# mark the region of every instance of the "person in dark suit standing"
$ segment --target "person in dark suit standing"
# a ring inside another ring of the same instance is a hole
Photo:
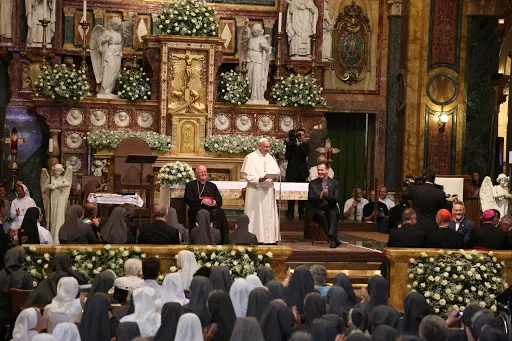
[[[395,206],[391,209],[389,213],[390,229],[392,229],[396,228],[401,224],[403,223],[402,217],[403,213],[406,209],[410,208],[410,203],[406,200],[401,199],[403,200],[400,200],[399,204]]]
[[[330,248],[337,248],[341,243],[337,238],[337,227],[340,215],[339,209],[337,205],[339,201],[339,183],[335,180],[328,177],[329,164],[326,160],[317,164],[318,178],[310,182],[309,185],[308,200],[311,206],[310,215],[311,219],[319,223],[329,237],[330,243]]]
[[[221,233],[221,244],[229,244],[229,228],[227,219],[224,211],[221,207],[223,202],[222,197],[216,185],[212,182],[207,180],[208,176],[207,167],[203,165],[198,165],[195,170],[196,179],[186,184],[184,196],[185,201],[189,208],[188,214],[189,216],[189,231],[196,227],[197,218],[196,217],[198,211],[204,209],[210,212],[210,220],[213,224],[214,228],[218,229]]]
[[[418,228],[427,234],[433,232],[437,229],[436,220],[436,213],[441,209],[446,208],[446,201],[445,194],[441,187],[435,184],[435,171],[428,169],[424,171],[423,176],[425,180],[425,183],[420,185],[411,183],[402,194],[402,199],[408,200],[412,200],[412,208],[416,211],[418,223],[417,222]]]
[[[375,221],[375,214],[377,214],[377,231],[383,233],[389,233],[389,212],[388,208],[386,204],[380,201],[378,197],[376,197],[375,190],[370,190],[369,201],[363,208],[363,221],[367,222],[371,222]]]
[[[450,222],[449,227],[453,230],[457,231],[459,233],[463,236],[463,241],[465,247],[469,240],[472,229],[476,227],[476,223],[473,221],[465,217],[465,206],[463,202],[458,201],[453,204],[452,213],[454,221]]]
[[[491,209],[483,212],[482,217],[482,224],[472,230],[468,241],[467,248],[470,249],[499,250],[506,248],[506,236],[500,228],[496,227],[496,212]]]
[[[310,151],[310,147],[308,143],[304,142],[305,138],[305,133],[304,129],[297,129],[297,131],[290,131],[287,143],[286,144],[285,158],[289,161],[286,170],[286,182],[306,182],[309,172],[307,161]],[[288,200],[288,204],[287,219],[293,219],[294,215],[295,204],[295,200]],[[298,209],[299,219],[303,219],[304,215],[305,201],[298,201]]]
[[[180,240],[178,230],[168,225],[167,225],[166,221],[168,217],[168,208],[163,205],[158,205],[154,207],[153,214],[154,222],[141,228],[138,239],[138,244],[180,244]]]
[[[408,208],[403,211],[402,216],[402,224],[397,228],[391,230],[387,245],[387,247],[399,247],[403,248],[407,247],[412,248],[421,248],[425,247],[425,233],[422,231],[416,228],[417,219],[416,212],[412,209]]]
[[[442,209],[437,212],[436,218],[436,222],[439,228],[435,231],[428,234],[426,238],[425,247],[430,248],[440,248],[455,249],[459,249],[463,248],[463,236],[454,230],[449,228],[448,226],[451,221],[451,216],[450,212],[446,209]]]
[[[506,247],[503,248],[507,250],[512,250],[512,215],[508,214],[507,214],[500,220],[500,224],[499,225],[506,237],[505,239],[506,241]]]

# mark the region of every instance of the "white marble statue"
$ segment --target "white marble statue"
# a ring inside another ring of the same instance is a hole
[[[316,34],[316,27],[318,19],[318,10],[313,1],[314,0],[287,0],[288,5],[287,12],[287,17],[286,30],[289,46],[289,55],[291,59],[308,60],[312,58],[311,47],[311,37],[309,36]]]
[[[334,27],[334,23],[331,18],[329,14],[328,5],[328,0],[324,0],[324,11],[323,28],[322,51],[322,61],[328,61],[332,60],[332,32]]]
[[[48,220],[48,226],[56,245],[59,243],[59,230],[65,219],[65,214],[68,204],[68,200],[72,183],[72,178],[73,168],[68,166],[65,171],[64,168],[61,164],[56,164],[51,171],[51,177],[48,173],[47,169],[43,168],[41,171],[40,184],[46,216]]]
[[[97,159],[96,161],[95,159],[91,166],[91,172],[93,176],[96,176],[101,177],[103,173],[102,172],[102,171],[106,164],[106,160],[101,160]]]
[[[493,187],[493,196],[496,201],[497,208],[500,212],[502,217],[507,214],[508,214],[509,200],[512,199],[512,195],[510,193],[508,186],[509,177],[502,173],[497,176],[496,182],[499,184]]]
[[[130,39],[131,29],[133,25],[133,17],[128,21],[124,22],[118,17],[112,17],[108,23],[108,28],[98,25],[95,26],[91,34],[90,47],[90,54],[97,85],[98,94],[97,98],[118,98],[118,96],[112,93],[120,72],[122,55],[123,40]]]
[[[39,21],[40,20],[45,19],[50,21],[49,25],[47,28],[47,33],[46,40],[47,46],[51,47],[51,42],[55,33],[56,11],[56,0],[49,0],[45,1],[41,0],[25,0],[26,17],[28,29],[27,36],[27,46],[41,46],[43,39],[43,29]],[[2,22],[7,21],[10,25],[11,21],[12,13],[4,13],[3,8],[0,17]],[[44,8],[44,3],[47,3],[46,8]],[[6,1],[2,0],[2,4]]]
[[[243,29],[240,35],[239,47],[240,55],[240,64],[245,60],[247,64],[249,83],[251,91],[251,96],[247,104],[260,104],[265,105],[269,103],[264,96],[266,90],[269,70],[269,61],[272,51],[272,47],[270,44],[270,35],[264,35],[264,31],[261,24],[254,24],[251,29],[247,26]]]
[[[0,0],[0,37],[11,39],[12,37],[12,10],[13,0]]]
[[[479,193],[480,200],[482,212],[483,212],[490,209],[497,209],[496,201],[495,200],[493,194],[493,184],[491,179],[488,175],[483,179],[482,184]]]

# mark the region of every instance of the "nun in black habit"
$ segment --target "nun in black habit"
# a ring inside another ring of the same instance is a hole
[[[80,319],[79,326],[81,341],[109,341],[116,336],[116,332],[119,322],[118,320],[114,318],[110,312],[110,304],[108,295],[102,294],[94,294],[96,295],[89,296],[86,302]]]
[[[81,221],[84,216],[84,212],[82,207],[78,205],[73,205],[67,209],[64,224],[60,228],[58,237],[61,244],[99,244],[100,242],[95,235],[91,226]]]
[[[373,275],[368,281],[367,291],[369,296],[369,302],[360,302],[360,306],[363,307],[371,314],[374,308],[380,305],[388,305],[388,281],[383,277],[379,275]]]
[[[207,305],[212,319],[212,323],[216,323],[217,327],[216,332],[212,341],[222,341],[229,340],[231,337],[235,323],[237,318],[233,306],[231,299],[228,293],[220,290],[212,291],[209,296]]]
[[[122,322],[124,323],[119,323],[116,332],[116,341],[131,341],[135,338],[140,336],[140,331],[137,323],[135,322]]]
[[[163,305],[161,316],[161,324],[153,340],[154,341],[165,341],[174,340],[176,335],[177,327],[179,319],[184,313],[184,308],[179,303],[173,302],[169,302]],[[115,341],[120,341],[119,339]]]
[[[263,285],[266,286],[268,282],[269,282],[275,279],[274,274],[272,269],[267,267],[262,267],[258,269],[257,274],[257,275],[260,279]]]
[[[314,283],[313,278],[307,266],[303,265],[299,265],[299,266],[295,268],[294,272],[289,282],[286,299],[287,306],[289,307],[297,306],[296,307],[299,314],[304,314],[304,300],[306,295],[314,291]]]
[[[348,302],[348,296],[344,289],[338,286],[334,286],[329,289],[326,297],[327,301],[327,313],[335,314],[341,317],[345,320],[347,320],[347,316],[350,309]]]
[[[101,231],[101,238],[107,243],[111,244],[115,244],[136,243],[132,236],[131,231],[129,231],[126,224],[127,210],[123,207],[116,207],[112,212],[105,225]],[[131,240],[129,242],[128,238],[129,236]]]
[[[267,288],[263,287],[257,287],[250,292],[248,299],[247,309],[246,316],[249,317],[255,317],[259,321],[261,321],[262,316],[265,309],[270,303],[273,300]]]
[[[190,298],[189,303],[184,306],[186,312],[191,312],[195,314],[200,318],[201,324],[203,328],[209,326],[211,323],[211,317],[206,304],[208,300],[208,297],[213,290],[211,283],[208,278],[201,276],[195,276],[192,280],[190,287]]]
[[[411,292],[406,295],[404,302],[404,315],[403,319],[399,322],[399,329],[402,334],[419,336],[419,326],[421,321],[424,317],[428,315],[429,307],[424,296],[417,292]]]
[[[314,341],[335,341],[338,333],[335,324],[327,320],[321,318],[317,318],[312,322],[309,333],[311,334]]]
[[[326,299],[316,292],[312,292],[306,296],[304,303],[304,323],[299,325],[295,326],[292,332],[304,330],[309,332],[314,319],[323,317],[322,316],[326,314]]]
[[[228,293],[230,292],[230,289],[233,282],[229,272],[228,268],[223,266],[212,267],[209,277],[211,283],[214,290],[221,290]]]
[[[378,325],[380,326],[376,327],[372,334],[372,341],[395,341],[400,337],[400,333],[395,329],[387,325]]]
[[[10,288],[26,290],[32,289],[33,285],[33,279],[23,268],[25,260],[25,252],[23,248],[18,246],[8,250],[4,257],[5,266],[4,269],[0,270],[0,292],[7,293]]]
[[[246,214],[242,214],[237,217],[236,230],[230,234],[230,244],[235,245],[258,245],[258,241],[256,235],[249,232],[248,227],[250,221],[248,216]]]
[[[260,324],[264,337],[266,341],[284,341],[288,340],[295,322],[292,310],[281,300],[274,300],[266,308],[261,319]]]
[[[397,310],[390,306],[380,305],[375,308],[372,313],[371,318],[371,333],[380,325],[387,325],[391,327],[396,329],[398,327],[400,320],[400,314]]]
[[[212,227],[210,221],[210,214],[207,210],[201,209],[197,214],[196,218],[197,220],[197,227],[193,229],[190,233],[190,238],[191,244],[200,245],[216,245],[221,244],[221,235],[220,231]]]
[[[358,302],[358,300],[355,294],[353,287],[352,282],[349,276],[344,273],[340,273],[336,275],[335,275],[333,279],[333,285],[336,286],[340,287],[344,289],[348,296],[348,303],[350,308],[354,307]]]
[[[310,333],[302,331],[296,331],[298,332],[294,332],[289,340],[290,341],[315,341],[311,335]]]
[[[108,294],[114,283],[116,277],[115,273],[111,270],[107,270],[100,273],[95,277],[94,282],[89,292],[89,295],[93,295],[99,293]],[[110,297],[110,303],[115,304],[119,303],[115,299]]]
[[[270,280],[266,285],[267,288],[271,296],[272,301],[273,300],[278,299],[285,300],[285,296],[286,288],[284,288],[283,284],[280,282],[276,280]]]
[[[253,317],[239,317],[236,321],[231,337],[228,341],[265,341],[258,321]]]
[[[367,331],[369,327],[369,315],[367,310],[363,308],[352,308],[349,312],[348,317],[347,326],[351,328],[355,328],[359,329],[363,333]]]
[[[38,207],[29,207],[26,212],[19,230],[18,231],[18,237],[20,240],[24,237],[28,237],[24,244],[40,244],[40,239],[38,229],[37,220],[40,214]]]

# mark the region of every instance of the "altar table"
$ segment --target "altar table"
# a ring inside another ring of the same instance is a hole
[[[143,207],[143,201],[138,194],[127,194],[105,193],[90,193],[86,201],[101,204],[112,204],[116,205],[128,204],[132,204],[139,207]]]

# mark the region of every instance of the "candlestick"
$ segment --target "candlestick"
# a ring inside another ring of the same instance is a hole
[[[280,50],[281,42],[280,44],[282,37],[282,33],[278,33],[276,38],[277,42],[276,53],[276,71],[275,75],[276,79],[279,79],[280,77]]]
[[[43,0],[43,20],[47,19],[46,18],[47,8],[47,0]]]
[[[18,143],[17,139],[18,139],[17,129],[15,127],[12,129],[11,136],[11,151],[17,151],[17,147]]]
[[[282,12],[279,12],[278,21],[278,32],[279,34],[282,33]]]
[[[51,137],[49,140],[49,144],[48,151],[50,154],[53,152],[53,140]]]
[[[39,20],[39,21],[43,29],[42,46],[43,63],[43,67],[48,65],[47,64],[46,58],[47,54],[46,48],[47,42],[47,28],[50,22],[50,21],[46,19]]]
[[[84,20],[80,23],[83,33],[82,52],[81,56],[82,56],[81,70],[85,71],[87,67],[86,60],[87,52],[86,35],[87,37],[88,27],[91,25],[85,20]]]
[[[86,22],[87,21],[86,17],[87,11],[87,1],[85,0],[83,2],[83,13],[82,22]]]

